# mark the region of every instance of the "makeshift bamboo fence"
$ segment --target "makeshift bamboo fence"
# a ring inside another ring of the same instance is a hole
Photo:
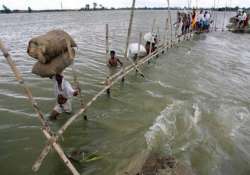
[[[42,125],[42,131],[45,136],[48,140],[52,138],[53,138],[54,134],[51,130],[48,124],[45,119],[45,118],[38,105],[34,98],[33,99],[32,93],[30,89],[26,84],[24,81],[20,72],[16,66],[10,55],[7,50],[3,44],[3,43],[0,39],[0,49],[4,55],[5,59],[6,57],[7,62],[11,68],[11,69],[20,85],[23,87],[26,95],[38,117]],[[65,154],[63,150],[60,145],[56,142],[55,141],[52,145],[53,147],[56,151],[65,164],[70,170],[74,175],[79,175],[78,171],[76,169],[73,165],[69,160]],[[40,168],[38,167],[33,167],[36,168]],[[51,148],[52,147],[48,148],[51,149]]]
[[[83,100],[81,100],[81,107],[71,118],[67,120],[63,126],[55,133],[51,130],[42,113],[32,95],[31,91],[26,84],[10,55],[7,51],[2,42],[0,40],[0,49],[3,53],[16,78],[20,85],[24,88],[26,96],[27,96],[42,125],[42,131],[48,141],[37,160],[32,167],[33,171],[38,171],[40,168],[44,160],[52,148],[55,150],[64,163],[66,165],[73,175],[78,175],[80,174],[76,169],[69,159],[68,159],[59,143],[58,144],[59,139],[74,121],[82,115],[96,100],[114,85],[122,79],[132,71],[137,70],[140,74],[144,76],[139,69],[140,66],[142,66],[149,61],[165,51],[168,48],[172,47],[176,43],[178,43],[178,40],[173,41],[172,36],[172,28],[171,15],[169,11],[169,16],[167,21],[166,19],[166,25],[169,21],[170,25],[171,38],[169,43],[166,38],[168,37],[164,33],[164,39],[162,44],[159,44],[157,50],[156,50],[145,57],[141,59],[135,63],[127,57],[128,47],[130,39],[131,32],[134,14],[135,0],[133,0],[129,26],[127,39],[125,53],[124,57],[129,60],[130,60],[131,64],[122,69],[112,76],[108,77],[108,83],[105,84],[102,90],[99,91],[90,101],[83,105]],[[109,48],[108,45],[108,25],[106,25],[106,60],[108,57]],[[78,80],[76,74],[74,74],[74,79],[80,90],[80,85]],[[140,44],[142,39],[142,33],[140,33],[139,39],[139,43],[138,52],[140,49]],[[153,22],[152,32],[153,31],[155,22]],[[168,30],[167,24],[164,29]],[[185,37],[180,39],[184,42]],[[72,54],[70,51],[70,56],[72,59]],[[167,33],[168,31],[163,32]],[[169,7],[169,0],[168,5]],[[80,96],[81,99],[83,98]]]

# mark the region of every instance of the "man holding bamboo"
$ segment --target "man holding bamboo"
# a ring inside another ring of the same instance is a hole
[[[63,75],[57,74],[56,75],[52,77],[52,79],[54,82],[54,87],[55,93],[57,100],[56,104],[49,118],[51,119],[49,120],[56,120],[58,116],[62,113],[65,113],[70,114],[72,111],[72,107],[70,99],[71,97],[79,95],[79,90],[74,90],[71,85],[68,81],[64,79]]]

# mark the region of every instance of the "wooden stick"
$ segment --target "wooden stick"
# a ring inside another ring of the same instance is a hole
[[[154,19],[153,22],[151,32],[152,38],[150,40],[150,49],[149,54],[151,54],[152,50],[152,46],[153,42],[152,41],[154,29],[156,21],[156,19]]]
[[[165,27],[163,39],[163,43],[165,46],[168,39],[168,35],[167,37],[168,31],[168,18],[166,18],[165,25]]]
[[[31,91],[26,85],[23,78],[22,77],[20,72],[17,68],[10,55],[7,50],[4,46],[2,41],[0,39],[0,50],[1,50],[9,65],[16,78],[16,79],[19,83],[24,89],[25,93],[28,98],[28,99],[31,103],[33,108],[38,115],[38,117],[40,121],[41,122],[43,127],[49,132],[51,132],[51,130],[42,113],[32,95],[32,93]]]
[[[105,36],[106,41],[105,46],[106,44],[106,61],[108,67],[109,61],[109,26],[110,25],[106,24],[106,38]],[[111,81],[109,77],[110,77],[109,73],[108,72],[107,78],[105,82],[106,85],[110,84]],[[108,95],[110,95],[110,89],[108,89],[107,92]]]
[[[222,28],[222,32],[224,32],[225,22],[226,13],[227,9],[227,0],[226,0],[226,4],[223,17],[223,21]]]
[[[169,18],[170,32],[170,38],[171,48],[173,46],[172,41],[173,43],[172,33],[173,35],[172,21],[172,19],[170,9],[170,0],[167,0],[168,6],[168,14]]]
[[[137,55],[135,61],[136,59],[136,62],[139,57],[140,50],[141,46],[140,48],[142,41],[142,32],[140,32],[139,37],[138,48]]]
[[[128,48],[130,40],[131,33],[132,29],[133,20],[134,14],[135,4],[135,0],[133,0],[131,10],[130,18],[128,30],[126,44],[125,49],[125,53],[124,57],[126,58],[128,53]]]
[[[108,65],[109,57],[109,26],[110,25],[106,24],[106,59]]]
[[[133,0],[131,11],[129,24],[127,38],[125,50],[125,54],[124,57],[134,65],[136,66],[136,65],[133,61],[128,58],[128,48],[130,40],[132,29],[133,20],[134,16],[135,4],[136,0]],[[138,71],[141,76],[144,77],[144,74],[137,68],[139,67],[136,67],[136,71]]]
[[[157,26],[157,36],[160,41],[161,36],[160,35],[160,28],[161,27]]]
[[[218,15],[215,9],[215,19],[214,24],[215,22],[215,28],[214,28],[216,32],[217,30],[217,23]],[[219,4],[219,0],[218,0],[218,2]],[[214,3],[216,4],[216,2]],[[215,6],[216,6],[217,5],[215,5]],[[218,8],[218,5],[217,6]]]
[[[80,83],[78,79],[77,74],[75,70],[74,62],[74,57],[72,51],[71,44],[69,40],[66,40],[68,52],[70,57],[70,59],[72,59],[73,61],[72,66],[71,64],[74,79],[74,83],[79,92],[79,98],[81,107],[84,107],[84,102],[83,97],[81,92]]]
[[[10,55],[4,46],[1,40],[0,41],[0,49],[3,53],[16,78],[17,80],[24,89],[27,96],[35,112],[36,112],[39,119],[42,124],[43,128],[42,130],[44,134],[47,138],[51,138],[52,132],[51,134],[51,130],[44,117],[43,113],[42,113],[33,97],[31,91],[25,83],[23,78],[22,77],[20,72],[17,68]],[[69,169],[73,174],[74,175],[80,175],[72,164],[69,160],[64,153],[62,149],[58,143],[54,142],[53,145],[54,148],[57,152],[60,157],[64,162]],[[38,166],[38,170],[39,168],[41,166]]]

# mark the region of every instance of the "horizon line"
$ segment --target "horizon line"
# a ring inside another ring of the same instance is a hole
[[[45,9],[32,9],[32,8],[33,7],[29,6],[25,9],[9,9],[12,11],[28,11],[28,8],[31,8],[32,10],[33,11],[68,11],[73,10],[71,11],[84,10],[88,11],[101,10],[112,10],[127,9],[131,9],[131,7],[120,7],[114,8],[116,7],[105,8],[107,7],[101,8],[95,8],[97,9],[92,8],[86,9],[85,7],[77,8],[67,8],[63,9],[59,8],[49,9],[51,8]],[[170,5],[170,9],[184,9],[182,10],[189,9],[221,9],[225,8],[230,9],[235,9],[237,8],[242,9],[240,8],[249,9],[250,7],[250,6],[248,7],[230,6],[232,7],[225,6],[219,7],[213,8],[215,7],[187,7],[173,6],[171,7]],[[134,9],[166,9],[169,7],[149,7],[146,6],[142,7],[137,7]],[[4,9],[0,9],[0,11],[4,11]],[[3,3],[2,6],[4,5]]]

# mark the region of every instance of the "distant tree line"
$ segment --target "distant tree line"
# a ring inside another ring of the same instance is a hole
[[[12,10],[5,5],[2,5],[3,10],[0,10],[0,13],[23,13],[42,12],[52,12],[71,11],[77,11],[77,9],[75,10],[60,9],[50,10],[32,10],[29,6],[27,10]],[[86,4],[84,8],[79,9],[79,11],[87,11],[94,10],[92,11],[103,10],[130,10],[131,8],[132,7],[116,8],[113,7],[109,8],[105,7],[101,4],[98,4],[94,2],[91,9],[90,4]],[[220,8],[205,8],[207,9],[221,11],[236,11],[240,8],[238,7],[222,7]],[[165,7],[145,7],[147,6],[143,7],[135,8],[138,10],[166,10],[169,8]],[[183,7],[185,8],[175,7],[170,7],[170,10],[180,10],[187,9],[191,10],[191,8]],[[250,7],[248,8],[244,8],[242,9],[246,9],[250,11]]]
[[[105,7],[101,4],[98,5],[98,4],[94,2],[93,4],[93,8],[90,8],[90,4],[86,4],[85,7],[86,8],[81,8],[80,11],[86,11],[95,10],[93,11],[98,10],[111,10]]]
[[[22,12],[26,12],[31,13],[33,11],[30,6],[29,8],[28,6],[28,10],[12,10],[5,5],[2,5],[3,10],[0,10],[0,13],[7,13],[5,14],[12,13],[16,13],[20,12],[18,13]]]
[[[2,6],[3,10],[1,11],[4,13],[11,13],[12,12],[7,6],[3,5]]]

